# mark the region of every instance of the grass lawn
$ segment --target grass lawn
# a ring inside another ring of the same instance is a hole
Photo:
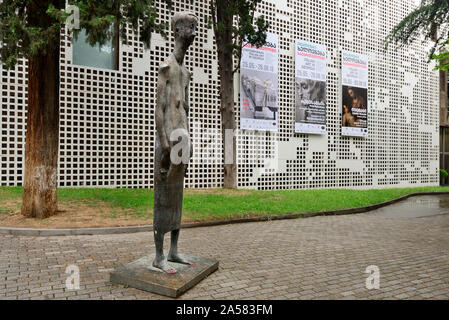
[[[412,193],[423,192],[449,191],[449,188],[437,187],[420,187],[416,188],[404,188],[361,190],[335,189],[263,191],[253,190],[228,190],[218,189],[196,190],[186,189],[184,195],[184,210],[183,217],[184,221],[202,221],[253,216],[265,216],[296,213],[324,211],[363,206],[379,203]],[[22,187],[0,187],[0,226],[23,227],[87,227],[152,224],[153,196],[153,190],[143,189],[59,189],[58,193],[60,213],[54,217],[37,222],[33,219],[24,219],[19,215]]]

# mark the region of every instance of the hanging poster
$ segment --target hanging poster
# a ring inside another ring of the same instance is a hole
[[[267,42],[264,46],[257,48],[250,45],[245,45],[242,49],[242,53],[240,75],[240,89],[241,102],[240,113],[241,129],[269,131],[277,131],[279,122],[278,97],[278,65],[279,43],[278,35],[267,32]]]
[[[342,136],[349,136],[368,137],[368,132],[368,56],[366,55],[343,51],[342,54]]]
[[[301,40],[297,40],[295,48],[296,53],[295,56],[295,114],[295,132],[299,133],[322,134],[326,134],[326,48],[324,45],[316,44]]]

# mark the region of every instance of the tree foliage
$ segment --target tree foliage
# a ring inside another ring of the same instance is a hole
[[[447,53],[444,52],[448,45],[449,37],[449,0],[422,0],[421,4],[409,14],[398,24],[394,27],[386,39],[386,47],[392,43],[403,45],[408,45],[423,35],[424,41],[431,40],[435,41],[428,57],[439,62],[438,69],[448,70],[449,66],[447,59]],[[436,53],[439,49],[440,53]]]
[[[0,59],[4,66],[8,68],[13,67],[17,62],[20,57],[33,57],[43,53],[44,54],[56,44],[59,39],[60,30],[59,23],[53,18],[47,15],[46,17],[33,15],[36,11],[45,11],[44,7],[48,9],[50,4],[54,7],[62,8],[64,1],[33,1],[27,0],[23,1],[17,0],[3,0],[0,4],[0,41],[1,45],[0,52]]]
[[[266,42],[266,33],[269,27],[269,23],[265,20],[263,14],[255,19],[255,13],[257,6],[263,0],[210,0],[210,10],[211,14],[208,21],[208,26],[214,30],[217,42],[224,39],[223,35],[227,32],[229,32],[227,23],[218,17],[217,10],[222,10],[228,19],[233,22],[231,26],[232,41],[223,43],[224,46],[229,46],[232,50],[234,57],[240,61],[242,51],[242,47],[249,44],[258,47],[263,46]],[[240,64],[239,62],[234,72],[238,71]]]
[[[0,49],[0,60],[6,68],[14,67],[20,57],[31,58],[40,55],[45,55],[47,51],[52,49],[60,40],[60,30],[73,12],[64,10],[65,6],[65,0],[2,0],[0,4],[0,41],[2,45]],[[68,4],[78,6],[80,14],[80,27],[86,31],[88,42],[92,45],[98,44],[103,45],[114,36],[114,28],[110,27],[116,22],[123,43],[127,43],[126,28],[131,27],[135,33],[139,33],[140,39],[145,45],[149,45],[152,32],[159,32],[166,38],[167,25],[157,23],[157,12],[152,0],[85,0],[81,1],[69,0]],[[164,1],[171,7],[171,0]],[[44,12],[35,18],[37,12]],[[79,30],[73,30],[76,37]]]
[[[438,66],[437,64],[436,69],[441,69],[439,70],[445,71],[449,70],[449,52],[445,50],[441,50],[441,52],[437,54],[432,54],[430,57],[438,62]],[[449,47],[449,40],[444,42],[443,43],[441,47],[443,49],[444,49]]]

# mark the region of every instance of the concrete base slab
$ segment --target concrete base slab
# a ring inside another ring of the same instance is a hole
[[[170,266],[177,270],[177,274],[168,274],[159,269],[153,267],[152,263],[155,257],[155,253],[144,257],[117,269],[109,274],[111,282],[166,296],[176,298],[197,284],[202,280],[218,269],[219,263],[217,260],[187,255],[181,255],[188,260],[194,263],[194,266],[187,265],[169,262]]]

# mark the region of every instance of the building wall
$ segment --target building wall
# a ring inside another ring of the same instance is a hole
[[[280,35],[279,88],[280,121],[278,134],[249,131],[238,132],[238,184],[240,188],[277,189],[322,188],[359,188],[437,185],[439,181],[439,108],[438,75],[427,62],[427,47],[419,41],[407,48],[383,52],[383,41],[389,30],[415,6],[414,0],[264,0],[258,9],[271,23],[270,31]],[[154,115],[158,66],[174,49],[172,36],[168,42],[155,34],[150,48],[146,50],[133,34],[128,33],[129,44],[122,47],[119,72],[72,65],[72,50],[69,37],[64,37],[61,55],[61,78],[60,187],[152,187],[155,128]],[[200,19],[198,37],[188,53],[186,65],[194,74],[190,90],[192,136],[194,140],[194,156],[186,182],[187,188],[221,188],[223,179],[222,166],[217,66],[213,34],[206,24],[209,7],[202,1],[175,1],[175,10],[193,10]],[[328,132],[325,136],[294,134],[294,44],[296,39],[326,44],[328,53],[328,88],[327,122]],[[0,185],[21,185],[23,172],[26,105],[26,64],[23,60],[13,71],[0,70],[1,132]],[[341,49],[369,55],[369,138],[354,138],[341,136]],[[172,15],[160,1],[156,1],[160,9],[160,19],[168,24]],[[239,118],[238,89],[236,80],[236,113]]]

